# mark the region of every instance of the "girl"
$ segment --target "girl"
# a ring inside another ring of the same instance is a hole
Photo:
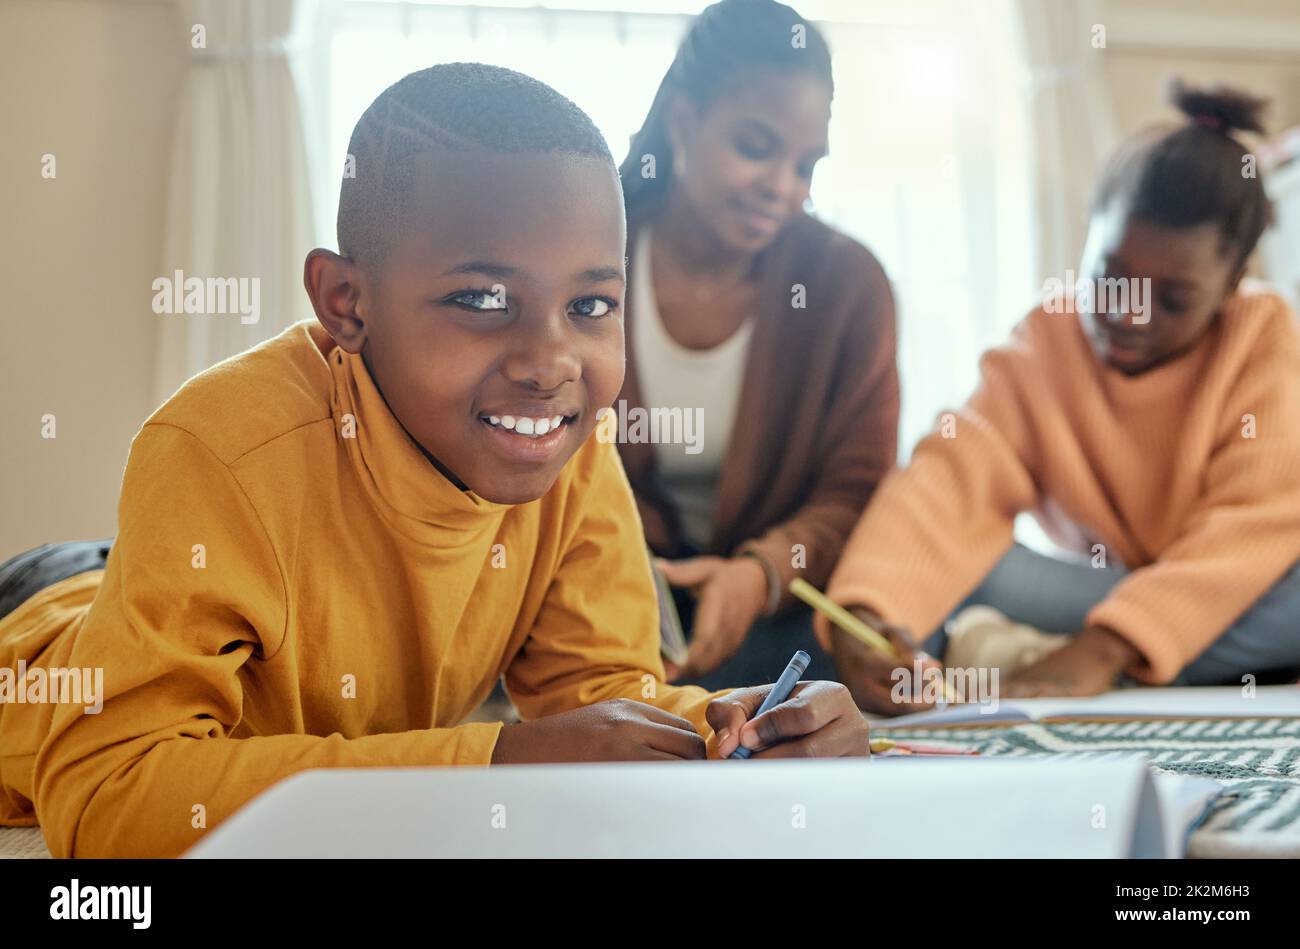
[[[968,403],[919,444],[910,465],[887,480],[858,524],[831,581],[830,596],[891,631],[909,668],[914,660],[905,629],[930,631],[965,597],[1049,633],[1072,634],[1067,643],[1012,674],[1009,695],[1082,695],[1105,691],[1122,672],[1146,683],[1224,683],[1300,665],[1300,453],[1300,347],[1292,313],[1276,294],[1240,285],[1247,260],[1271,215],[1264,190],[1234,130],[1260,131],[1260,102],[1232,92],[1206,93],[1175,85],[1175,101],[1188,120],[1173,128],[1149,129],[1122,148],[1103,173],[1089,223],[1078,303],[1099,302],[1088,314],[1051,299],[1019,325],[1010,343],[983,356],[981,383]],[[890,698],[892,660],[882,659],[818,623],[860,705],[886,713],[904,710]],[[1012,545],[1012,521],[1021,510],[1034,512],[1051,537],[1090,558],[1083,566],[1051,561]]]
[[[629,288],[626,313],[627,377],[616,408],[632,421],[640,411],[677,411],[686,422],[697,420],[694,443],[677,437],[649,445],[630,435],[619,445],[651,546],[669,582],[694,593],[693,635],[688,660],[675,676],[721,687],[776,676],[797,647],[815,654],[809,676],[834,672],[829,660],[815,645],[806,610],[767,620],[793,603],[785,587],[796,573],[823,585],[861,508],[895,460],[898,406],[893,299],[885,272],[867,249],[804,213],[814,167],[826,151],[832,86],[830,55],[823,38],[790,7],[767,0],[721,0],[695,19],[622,166],[629,231]]]

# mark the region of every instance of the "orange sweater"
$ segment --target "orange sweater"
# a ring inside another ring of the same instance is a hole
[[[952,420],[920,442],[908,466],[889,475],[858,523],[829,585],[829,595],[840,604],[867,606],[889,621],[926,635],[973,589],[1011,545],[1015,515],[1032,510],[1052,537],[1087,553],[1095,542],[1133,571],[1088,615],[1088,623],[1110,628],[1132,642],[1145,657],[1129,673],[1152,684],[1171,681],[1300,558],[1300,345],[1293,313],[1272,293],[1244,290],[1233,297],[1208,334],[1187,354],[1135,377],[1127,377],[1095,358],[1077,316],[1034,311],[1017,327],[1009,344],[984,354],[978,390]],[[827,624],[818,619],[818,635],[828,642]]]
[[[530,719],[618,696],[647,701],[689,718],[708,739],[705,690],[663,685],[655,597],[635,504],[614,447],[592,437],[566,466],[550,492],[538,501],[507,507],[458,490],[431,466],[388,410],[359,357],[346,355],[315,325],[299,324],[266,344],[195,377],[148,421],[133,443],[120,500],[120,531],[105,571],[69,579],[34,597],[0,623],[0,663],[103,668],[103,712],[86,715],[80,705],[0,705],[0,823],[34,823],[31,801],[55,856],[177,855],[257,793],[294,772],[323,766],[488,765],[501,725],[457,724],[482,701],[502,674],[522,715]]]

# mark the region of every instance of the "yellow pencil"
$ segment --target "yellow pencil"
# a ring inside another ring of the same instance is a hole
[[[847,610],[835,603],[802,578],[795,577],[789,584],[789,589],[794,595],[825,616],[846,632],[873,648],[892,658],[900,658],[897,650],[887,638]],[[957,698],[951,687],[944,681],[943,690],[946,702],[955,703]]]

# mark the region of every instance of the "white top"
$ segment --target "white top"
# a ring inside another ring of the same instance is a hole
[[[654,447],[657,466],[665,486],[680,512],[684,537],[697,548],[704,548],[710,539],[717,492],[717,483],[730,441],[753,328],[753,319],[749,316],[727,340],[707,350],[687,349],[672,338],[662,323],[654,294],[651,261],[651,234],[645,227],[637,239],[630,292],[636,314],[632,330],[636,363],[644,407],[650,412],[680,410],[682,423],[663,424]]]

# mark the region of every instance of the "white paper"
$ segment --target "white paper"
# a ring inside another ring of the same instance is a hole
[[[188,857],[916,857],[1161,857],[1173,851],[1149,768],[1134,758],[1102,760],[927,758],[520,766],[465,768],[320,770],[292,776],[210,832]]]

